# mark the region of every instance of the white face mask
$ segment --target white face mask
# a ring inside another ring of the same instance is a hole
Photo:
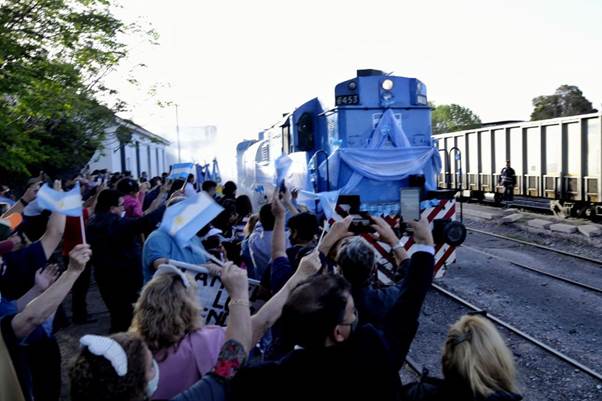
[[[155,393],[158,387],[159,381],[159,367],[157,363],[153,357],[153,365],[155,373],[154,377],[147,383],[146,391],[149,398]]]

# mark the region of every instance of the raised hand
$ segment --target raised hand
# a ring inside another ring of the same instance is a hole
[[[354,234],[348,230],[353,220],[353,216],[348,216],[344,219],[333,223],[330,229],[323,239],[320,245],[320,251],[326,255],[335,244],[342,239],[346,237],[353,236]]]
[[[411,221],[407,223],[415,230],[413,236],[416,243],[419,244],[434,245],[434,242],[431,229],[426,215],[423,215],[419,221]]]
[[[300,262],[297,271],[294,273],[299,275],[301,279],[307,278],[316,273],[320,270],[322,264],[320,259],[319,252],[316,247],[312,252],[303,257]]]
[[[394,246],[399,240],[396,235],[392,228],[383,218],[376,216],[372,216],[371,218],[374,224],[370,225],[375,229],[378,234],[380,240],[392,246]]]
[[[50,264],[45,268],[37,270],[35,277],[35,287],[41,292],[45,291],[49,287],[53,284],[60,275],[60,269],[58,265],[54,264]]]
[[[71,271],[81,273],[79,272],[83,271],[87,263],[90,259],[92,252],[89,244],[77,244],[72,250],[69,254],[69,263],[68,270]]]
[[[248,300],[249,295],[248,290],[249,284],[246,270],[242,269],[230,262],[227,262],[224,266],[220,277],[231,299],[239,299]]]
[[[279,193],[276,189],[274,192],[273,199],[271,205],[271,211],[275,218],[284,218],[285,214],[285,208],[281,201],[279,197]]]
[[[39,180],[38,182],[34,183],[29,186],[25,192],[22,197],[23,200],[29,203],[35,199],[39,190],[41,183]]]

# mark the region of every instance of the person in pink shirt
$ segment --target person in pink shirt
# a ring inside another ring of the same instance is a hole
[[[158,363],[160,374],[159,386],[151,398],[155,400],[170,399],[194,384],[212,369],[217,361],[220,350],[225,341],[226,328],[221,326],[203,325],[194,280],[173,266],[160,268],[150,282],[144,287],[141,295],[135,306],[133,322],[130,330],[143,338]]]
[[[117,190],[124,194],[123,199],[123,204],[125,213],[125,217],[142,217],[143,215],[142,205],[144,200],[145,192],[141,191],[138,182],[131,178],[124,178],[117,183]]]

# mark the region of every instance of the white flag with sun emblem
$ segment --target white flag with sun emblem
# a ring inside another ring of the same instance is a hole
[[[78,217],[82,215],[82,199],[79,182],[77,182],[73,189],[67,192],[57,191],[51,188],[46,184],[43,185],[38,192],[36,198],[37,205],[41,208],[65,215],[74,217]]]
[[[220,205],[215,202],[211,196],[204,192],[201,192],[196,195],[188,198],[167,208],[163,217],[160,228],[168,233],[177,240],[178,243],[183,244],[187,242],[202,228],[214,219],[223,209]]]

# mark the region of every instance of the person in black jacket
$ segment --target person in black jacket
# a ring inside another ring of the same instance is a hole
[[[139,218],[123,218],[123,200],[120,191],[106,189],[102,191],[98,196],[95,212],[87,227],[87,237],[93,251],[92,263],[94,267],[94,274],[101,296],[109,311],[111,319],[111,333],[127,330],[130,325],[133,314],[133,305],[136,301],[142,285],[141,254],[142,250],[141,233],[151,230],[160,222],[166,207],[155,203],[158,207]]]
[[[412,256],[403,290],[385,318],[384,328],[380,330],[369,324],[358,324],[358,319],[349,283],[342,276],[332,274],[316,275],[301,283],[293,289],[285,305],[279,322],[285,336],[289,337],[299,347],[280,360],[242,368],[232,381],[230,390],[233,400],[261,399],[266,400],[350,400],[354,399],[395,400],[400,398],[401,384],[398,372],[402,365],[417,330],[419,314],[433,275],[434,252],[432,235],[424,218],[419,222],[412,222],[415,240],[422,247]],[[335,223],[331,229],[333,238],[345,230],[345,223]],[[323,242],[331,241],[325,237]]]
[[[515,171],[510,164],[510,160],[506,160],[506,166],[501,170],[499,178],[499,182],[504,188],[504,200],[508,202],[512,202],[513,200],[514,188],[516,185],[517,180]]]
[[[442,364],[444,379],[432,378],[423,378],[419,383],[412,383],[404,387],[405,398],[409,401],[437,401],[452,400],[475,401],[518,401],[523,398],[518,393],[516,381],[516,373],[512,354],[494,325],[486,318],[475,315],[464,315],[449,330],[447,340],[443,351]]]

